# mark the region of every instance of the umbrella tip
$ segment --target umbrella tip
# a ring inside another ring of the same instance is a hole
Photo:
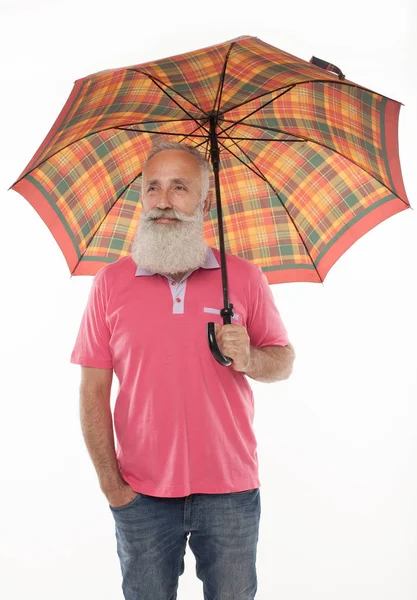
[[[252,38],[253,39],[259,39],[256,36],[248,35],[245,34],[237,37],[230,40],[228,41],[233,42],[238,41],[244,39]]]

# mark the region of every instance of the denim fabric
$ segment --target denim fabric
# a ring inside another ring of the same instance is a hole
[[[122,575],[122,588],[125,600],[177,600],[178,577],[183,574],[187,540],[196,560],[196,575],[203,583],[204,600],[254,600],[257,589],[256,556],[261,509],[260,488],[239,492],[215,494],[197,493],[178,498],[160,498],[139,493],[131,502],[120,507],[109,507],[114,518],[117,549]]]

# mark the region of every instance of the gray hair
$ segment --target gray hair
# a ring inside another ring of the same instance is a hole
[[[202,188],[200,202],[203,202],[207,196],[210,185],[211,166],[209,162],[195,147],[183,143],[164,141],[154,145],[151,149],[142,168],[142,172],[149,160],[157,153],[166,150],[178,150],[185,151],[195,157],[201,168],[201,184]]]

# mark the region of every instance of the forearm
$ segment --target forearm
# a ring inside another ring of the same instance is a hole
[[[287,379],[291,375],[294,358],[294,351],[291,345],[286,346],[269,346],[261,348],[250,347],[250,359],[249,366],[244,371],[245,374],[255,380],[262,382],[274,382]]]
[[[96,471],[102,491],[107,492],[111,490],[116,489],[125,483],[120,473],[116,457],[115,450],[112,417],[110,405],[108,398],[104,398],[103,393],[83,390],[80,394],[80,418],[82,431],[85,442]]]

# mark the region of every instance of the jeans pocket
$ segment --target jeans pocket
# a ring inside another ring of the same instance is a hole
[[[123,510],[130,507],[136,502],[138,498],[142,496],[142,494],[136,492],[137,495],[130,501],[126,504],[120,506],[114,507],[109,504],[109,508],[113,511],[116,511]]]

